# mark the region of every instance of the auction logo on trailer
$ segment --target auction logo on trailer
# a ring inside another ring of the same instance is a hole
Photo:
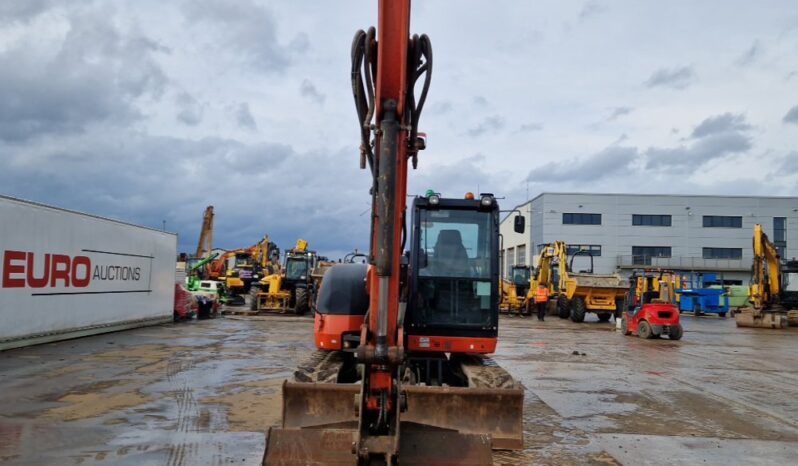
[[[15,288],[32,289],[34,296],[82,294],[137,293],[150,292],[150,272],[153,256],[87,249],[83,249],[81,255],[73,255],[12,250],[5,250],[3,254],[0,273],[0,287],[11,289]]]

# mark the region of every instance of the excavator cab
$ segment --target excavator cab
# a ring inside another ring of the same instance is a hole
[[[444,199],[437,195],[415,198],[413,205],[413,230],[410,257],[410,282],[405,327],[408,337],[408,349],[412,351],[471,350],[475,353],[492,353],[495,349],[498,324],[498,239],[499,209],[492,195],[485,194],[479,199]]]

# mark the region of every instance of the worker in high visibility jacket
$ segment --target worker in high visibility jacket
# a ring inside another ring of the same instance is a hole
[[[538,321],[544,321],[546,310],[547,305],[549,298],[549,289],[541,283],[535,291],[534,300],[535,304],[537,308]]]

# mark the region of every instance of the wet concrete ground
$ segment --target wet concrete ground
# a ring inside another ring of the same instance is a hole
[[[682,317],[686,336],[679,342],[620,336],[610,324],[576,324],[550,317],[545,323],[519,318],[502,318],[500,350],[495,358],[525,385],[525,451],[497,454],[496,464],[774,464],[793,464],[798,452],[798,329],[775,331],[736,328],[732,319]],[[272,316],[251,318],[239,317],[150,327],[0,353],[0,462],[5,464],[162,465],[229,464],[258,465],[264,449],[264,432],[280,419],[280,383],[312,348],[312,321],[308,318]]]

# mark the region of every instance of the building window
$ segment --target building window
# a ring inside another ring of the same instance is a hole
[[[742,216],[703,216],[703,227],[711,227],[734,228],[742,228]]]
[[[708,247],[703,247],[703,259],[742,259],[742,248],[730,248]]]
[[[773,222],[773,240],[776,247],[781,257],[785,257],[785,251],[787,246],[786,237],[786,217],[774,217]]]
[[[670,227],[672,223],[672,215],[660,215],[638,214],[633,214],[632,219],[632,224],[635,226],[665,226]]]
[[[515,248],[507,248],[507,252],[505,256],[507,260],[506,262],[505,277],[510,277],[512,269],[515,264]]]
[[[572,255],[579,251],[587,251],[581,254],[588,255],[587,252],[589,252],[591,256],[597,257],[601,256],[601,245],[567,245],[567,255],[571,256]]]
[[[651,265],[651,257],[664,258],[671,258],[671,247],[659,246],[633,246],[632,248],[633,264],[638,265]]]
[[[563,213],[563,224],[590,225],[601,225],[601,219],[602,215],[594,213]]]
[[[516,265],[522,266],[526,265],[526,245],[519,245],[516,249]]]

